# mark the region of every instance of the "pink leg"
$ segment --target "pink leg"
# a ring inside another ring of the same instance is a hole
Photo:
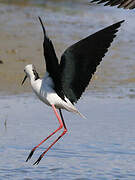
[[[60,122],[60,120],[61,120],[64,126],[64,131],[62,133],[50,146],[42,153],[38,159],[33,165],[35,165],[39,164],[40,161],[43,157],[54,144],[63,136],[64,136],[67,131],[67,129],[65,125],[64,120],[60,109],[60,112],[61,118],[60,117],[58,114],[54,105],[52,105],[54,111],[56,116]],[[61,119],[62,118],[62,121]]]
[[[32,156],[35,150],[48,139],[57,132],[61,129],[62,129],[63,125],[63,123],[61,119],[58,114],[54,105],[52,105],[52,107],[54,111],[54,113],[55,113],[58,120],[60,124],[59,129],[58,127],[55,131],[42,141],[36,146],[32,149],[26,161],[27,162]]]

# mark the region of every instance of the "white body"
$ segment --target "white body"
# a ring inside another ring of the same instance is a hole
[[[64,109],[68,111],[77,113],[82,116],[84,117],[75,107],[65,96],[65,100],[67,101],[62,100],[57,94],[54,90],[54,84],[51,77],[49,75],[47,71],[43,79],[39,79],[35,80],[35,76],[33,72],[33,70],[34,66],[30,64],[31,65],[27,65],[24,70],[27,76],[28,77],[29,77],[32,88],[35,93],[41,101],[50,106],[53,105],[55,105],[56,108],[59,108]]]

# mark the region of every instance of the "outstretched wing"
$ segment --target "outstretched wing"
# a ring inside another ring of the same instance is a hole
[[[105,6],[118,6],[118,8],[130,9],[134,9],[135,7],[135,0],[94,0],[90,1],[93,3],[94,2],[98,2],[98,4],[103,3],[105,3]]]
[[[60,66],[61,72],[61,81],[64,93],[69,100],[73,103],[77,101],[80,97],[84,91],[96,69],[96,68],[100,63],[106,52],[107,52],[110,45],[116,35],[115,34],[123,21],[121,21],[108,27],[93,34],[69,47],[63,54],[61,58]]]
[[[43,44],[44,54],[46,65],[46,70],[49,74],[49,75],[52,79],[54,83],[54,88],[57,94],[63,99],[64,99],[64,94],[62,92],[62,88],[61,84],[59,80],[60,80],[60,73],[58,59],[55,52],[52,42],[48,37],[46,34],[45,28],[42,21],[40,17],[39,16],[39,20],[41,24],[43,30],[44,36],[44,40]]]

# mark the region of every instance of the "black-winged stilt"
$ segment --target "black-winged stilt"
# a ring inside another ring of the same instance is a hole
[[[83,116],[76,108],[74,105],[81,96],[89,82],[92,76],[96,70],[96,68],[100,63],[106,52],[107,52],[110,45],[116,35],[118,29],[124,21],[120,21],[85,38],[74,44],[66,49],[61,58],[60,65],[59,63],[51,40],[47,37],[45,29],[42,22],[41,18],[39,17],[40,22],[42,26],[44,35],[44,40],[43,45],[46,64],[46,73],[44,79],[40,79],[38,74],[35,69],[34,65],[30,64],[25,67],[24,71],[26,74],[22,83],[22,85],[28,76],[33,90],[40,100],[46,104],[51,106],[58,120],[60,125],[57,129],[41,142],[33,148],[28,157],[26,161],[28,161],[32,156],[35,150],[44,142],[58,131],[64,127],[64,130],[60,136],[42,153],[38,159],[34,164],[38,164],[47,151],[67,132],[67,130],[62,113],[61,108],[71,112],[77,113],[82,116]],[[56,108],[59,109],[60,117],[56,110]]]
[[[98,4],[103,3],[105,3],[104,6],[117,6],[119,8],[130,9],[134,9],[135,7],[135,0],[92,0],[91,3],[96,2],[98,2]]]

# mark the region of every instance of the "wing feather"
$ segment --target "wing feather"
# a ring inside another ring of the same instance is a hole
[[[135,0],[92,0],[91,3],[96,2],[98,3],[96,4],[105,3],[104,6],[118,6],[118,8],[130,9],[134,9],[135,7]]]
[[[59,66],[58,59],[55,52],[52,42],[48,37],[46,34],[45,28],[42,21],[40,17],[39,16],[39,20],[41,24],[43,30],[44,36],[44,40],[43,44],[44,54],[46,65],[46,70],[49,74],[49,75],[52,79],[54,83],[54,88],[57,94],[64,100],[64,95],[62,89],[62,87],[60,81],[60,71]]]
[[[100,63],[106,52],[107,52],[110,45],[116,35],[115,34],[123,21],[121,21],[108,27],[95,33],[95,34],[91,35],[69,47],[63,54],[61,58],[60,66],[61,72],[61,80],[62,86],[64,93],[69,100],[73,103],[77,101],[80,97],[84,91],[96,69],[96,68]]]

